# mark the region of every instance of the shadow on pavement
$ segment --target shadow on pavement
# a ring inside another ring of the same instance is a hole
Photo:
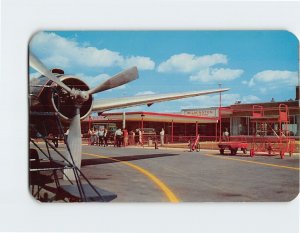
[[[110,157],[105,158],[89,159],[83,159],[81,163],[81,166],[93,165],[102,164],[119,162],[126,161],[131,161],[136,160],[147,159],[163,157],[174,156],[179,155],[177,154],[161,153],[163,154],[156,154],[138,155],[128,156]]]

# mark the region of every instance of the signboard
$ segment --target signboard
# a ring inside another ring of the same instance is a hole
[[[197,116],[202,117],[219,117],[219,112],[218,108],[209,108],[205,109],[184,109],[182,110],[182,114],[187,115]]]

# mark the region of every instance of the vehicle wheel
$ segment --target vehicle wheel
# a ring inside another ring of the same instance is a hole
[[[245,155],[247,153],[247,149],[245,148],[242,149],[242,150]]]
[[[223,155],[224,155],[224,149],[220,149],[220,154]]]
[[[237,151],[237,149],[231,149],[231,155],[236,155]]]

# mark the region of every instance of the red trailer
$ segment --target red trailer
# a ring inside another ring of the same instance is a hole
[[[224,155],[224,151],[227,149],[230,150],[231,154],[232,155],[236,155],[239,148],[240,148],[243,153],[245,154],[247,153],[248,143],[245,141],[226,141],[218,143],[219,150],[221,155]]]

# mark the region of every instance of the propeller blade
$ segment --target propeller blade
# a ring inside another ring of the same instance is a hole
[[[80,114],[80,110],[78,107],[76,110],[76,114],[72,119],[70,125],[68,137],[67,141],[73,158],[73,160],[76,166],[80,169],[81,163],[82,148],[81,129]],[[67,176],[68,176],[70,180],[75,180],[75,178],[74,173],[72,169],[66,169],[65,172]],[[71,163],[72,159],[68,157],[67,158]]]
[[[131,68],[126,70],[119,73],[105,81],[105,82],[94,88],[89,90],[88,93],[88,94],[92,94],[100,92],[117,87],[127,83],[134,80],[138,78],[138,72],[137,67],[133,67]]]
[[[52,74],[42,62],[34,55],[30,52],[29,53],[29,62],[30,66],[46,77],[51,80],[58,85],[70,93],[72,93],[72,91],[69,87],[59,80],[56,76]]]

